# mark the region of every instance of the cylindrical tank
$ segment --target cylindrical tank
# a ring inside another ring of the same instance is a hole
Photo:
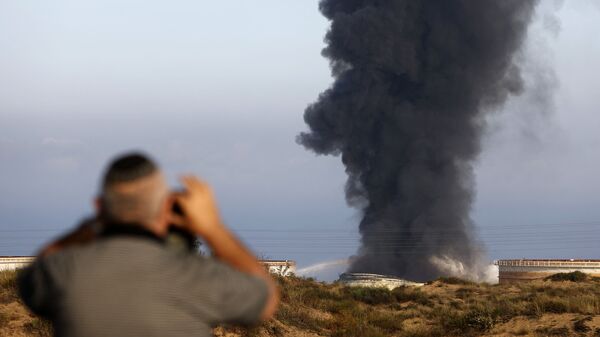
[[[380,288],[387,288],[390,290],[402,286],[409,286],[418,287],[424,285],[423,283],[419,283],[406,280],[392,276],[364,273],[344,273],[340,275],[339,282],[348,286]]]
[[[14,270],[26,267],[27,266],[34,261],[35,257],[29,256],[0,256],[0,271],[9,270]]]
[[[499,282],[503,283],[518,282],[542,279],[551,275],[559,273],[568,273],[578,271],[588,274],[594,277],[600,277],[600,260],[564,259],[510,259],[508,260],[498,260],[494,262],[499,267]]]

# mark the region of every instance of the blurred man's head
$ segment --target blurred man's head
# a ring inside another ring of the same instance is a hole
[[[104,219],[111,223],[123,223],[140,225],[156,232],[164,230],[166,219],[166,213],[169,209],[169,191],[164,177],[156,164],[144,155],[137,153],[131,153],[116,158],[109,166],[102,181],[99,202],[100,211]]]

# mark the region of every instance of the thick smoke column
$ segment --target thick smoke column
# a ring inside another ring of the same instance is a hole
[[[341,155],[347,171],[346,197],[349,204],[361,209],[364,215],[360,225],[363,246],[349,271],[390,274],[417,280],[430,279],[449,272],[442,265],[459,261],[461,269],[476,270],[481,250],[472,234],[473,226],[470,214],[474,193],[472,164],[479,152],[485,113],[503,104],[509,95],[519,93],[524,89],[519,69],[512,57],[522,44],[536,4],[534,0],[322,0],[319,9],[332,22],[323,53],[330,61],[335,81],[331,88],[322,93],[317,101],[306,109],[304,119],[311,130],[298,136],[299,143],[319,154]]]

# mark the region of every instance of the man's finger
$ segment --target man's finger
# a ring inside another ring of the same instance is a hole
[[[185,217],[177,214],[171,213],[169,217],[169,223],[178,227],[184,227],[186,226],[186,222]]]
[[[191,189],[204,191],[207,190],[208,186],[205,182],[198,178],[192,175],[186,175],[181,178],[182,182],[187,188]]]
[[[198,184],[198,179],[195,177],[191,175],[185,175],[181,177],[182,184],[183,183],[186,187],[191,188],[197,187],[201,184]]]

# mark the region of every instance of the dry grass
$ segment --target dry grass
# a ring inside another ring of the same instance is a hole
[[[600,281],[591,279],[573,281],[541,281],[510,285],[497,285],[479,284],[458,279],[448,278],[436,280],[420,288],[401,287],[391,291],[381,288],[349,288],[337,283],[331,284],[318,283],[313,280],[292,277],[278,279],[282,292],[282,305],[275,319],[253,328],[219,328],[216,332],[217,336],[246,337],[288,336],[309,337],[321,336],[352,337],[491,336],[600,336]],[[19,303],[15,293],[14,273],[0,273],[0,335],[12,336],[1,327],[12,324],[15,318],[2,307]],[[23,323],[12,330],[19,332],[18,336],[50,336],[51,330],[48,324],[32,316],[22,319]]]
[[[18,297],[16,279],[17,273],[14,271],[0,271],[0,336],[31,336],[48,337],[52,336],[52,326],[46,321],[35,317],[26,310]]]

